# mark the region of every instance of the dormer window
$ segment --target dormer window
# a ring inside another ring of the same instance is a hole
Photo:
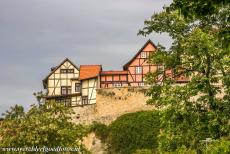
[[[141,52],[141,58],[147,58],[147,53],[145,52]]]
[[[65,74],[74,73],[74,69],[61,69],[60,72],[61,74]]]

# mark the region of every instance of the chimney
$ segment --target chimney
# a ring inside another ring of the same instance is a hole
[[[55,70],[57,68],[55,67],[51,67],[51,71]]]

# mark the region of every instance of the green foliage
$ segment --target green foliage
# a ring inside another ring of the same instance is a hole
[[[217,139],[229,136],[230,128],[229,122],[230,116],[230,61],[229,30],[229,2],[225,1],[209,1],[200,0],[196,1],[174,0],[173,3],[162,12],[153,15],[150,20],[145,21],[145,27],[138,33],[142,35],[148,35],[153,32],[162,33],[167,33],[172,37],[173,41],[172,47],[168,50],[161,46],[159,46],[156,53],[151,56],[150,63],[161,65],[164,64],[166,70],[172,70],[173,74],[169,76],[166,71],[157,71],[154,73],[149,73],[146,77],[146,82],[152,85],[147,94],[150,98],[147,103],[155,105],[159,107],[164,107],[160,120],[162,126],[162,130],[159,136],[159,148],[160,152],[174,152],[178,150],[189,149],[198,149],[200,141],[209,138]],[[178,85],[174,79],[181,76],[190,76],[190,83]],[[162,76],[162,80],[157,80],[158,76]]]
[[[152,150],[148,149],[140,149],[136,150],[133,154],[153,154]]]
[[[187,17],[194,18],[194,16],[197,18],[204,18],[205,16],[214,14],[218,13],[219,9],[225,5],[229,5],[229,1],[227,0],[189,0],[191,1],[183,0],[174,0],[170,7],[168,9],[172,10],[176,10],[179,9],[183,15],[184,15]]]
[[[195,150],[188,149],[184,146],[182,146],[178,148],[173,152],[168,152],[170,153],[166,152],[163,154],[168,154],[166,153],[171,154],[197,154]]]
[[[6,118],[4,119],[19,119],[24,117],[25,113],[24,112],[24,108],[22,106],[16,105],[14,107],[10,107],[10,108],[9,112],[8,109],[5,113],[1,114]]]
[[[69,116],[73,113],[70,108],[65,107],[64,105],[53,102],[51,102],[43,105],[39,106],[32,105],[30,109],[27,113],[22,112],[23,108],[18,106],[12,107],[10,112],[9,110],[5,115],[5,120],[3,120],[0,131],[0,135],[2,138],[0,141],[0,147],[30,147],[34,146],[41,147],[59,147],[57,146],[64,147],[79,147],[84,150],[80,142],[83,137],[87,132],[82,125],[77,125],[71,122],[71,117]]]
[[[93,122],[93,123],[90,127],[90,131],[95,133],[97,137],[99,137],[101,141],[105,142],[108,136],[109,130],[106,125],[98,122]]]
[[[45,101],[45,99],[44,99],[47,94],[43,93],[43,91],[41,91],[37,92],[33,93],[33,94],[37,100],[39,105],[42,105]]]
[[[158,139],[157,137],[159,133],[160,126],[159,117],[159,113],[156,111],[148,111],[144,112],[139,112],[127,114],[120,117],[112,123],[109,127],[109,132],[108,143],[110,146],[110,151],[115,153],[128,154],[132,153],[139,149],[147,149],[156,150],[158,146]]]
[[[214,143],[208,146],[207,151],[207,153],[212,154],[229,154],[230,152],[230,139],[219,139],[221,140],[214,141]],[[203,151],[206,152],[206,149]]]

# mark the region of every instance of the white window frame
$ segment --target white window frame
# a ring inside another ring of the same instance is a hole
[[[158,71],[159,71],[163,72],[165,69],[164,65],[158,65],[157,67]]]
[[[139,57],[143,58],[147,58],[147,52],[141,52],[141,56]]]
[[[137,85],[141,86],[145,86],[145,84],[146,83],[142,82]]]
[[[117,87],[122,87],[122,84],[120,83],[115,83],[114,82],[113,87],[119,88]]]
[[[142,74],[143,68],[140,66],[136,67],[135,70],[136,74]]]

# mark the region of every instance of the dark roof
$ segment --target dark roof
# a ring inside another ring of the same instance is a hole
[[[155,50],[157,48],[155,44],[149,39],[142,47],[135,55],[134,57],[123,66],[123,69],[126,70],[128,66],[128,64],[129,66],[131,62],[138,56],[149,43],[154,46]]]
[[[62,65],[67,61],[73,65],[78,71],[79,69],[72,61],[67,58],[61,62],[58,66],[54,67],[51,71],[43,80],[43,86],[45,90],[47,87],[47,82],[49,77]]]
[[[80,72],[79,79],[82,80],[93,78],[98,76],[100,73],[102,69],[102,66],[100,65],[80,65]]]

